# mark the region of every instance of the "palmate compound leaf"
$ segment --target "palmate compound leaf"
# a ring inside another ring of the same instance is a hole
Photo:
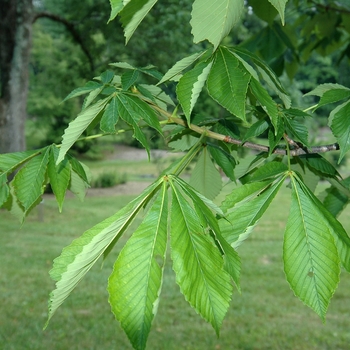
[[[223,38],[227,36],[235,24],[236,25],[239,21],[244,9],[244,2],[240,0],[195,0],[192,9],[192,17],[190,23],[192,27],[192,33],[194,37],[194,42],[198,43],[206,39],[214,45],[214,50],[218,47]]]
[[[331,298],[339,282],[340,268],[340,262],[336,245],[329,223],[322,210],[317,206],[304,185],[293,173],[290,178],[291,180],[292,194],[291,207],[285,231],[283,250],[284,268],[287,280],[291,288],[297,297],[310,307],[324,320],[327,309]]]
[[[108,288],[110,305],[115,316],[120,323],[135,349],[145,349],[146,343],[153,319],[157,312],[162,283],[167,241],[168,202],[167,195],[167,183],[163,182],[162,187],[148,212],[140,225],[132,235],[127,242],[120,253],[114,265],[113,271],[109,278]]]
[[[182,293],[193,308],[206,320],[211,323],[218,335],[222,323],[229,306],[232,292],[232,286],[230,282],[230,276],[225,270],[223,266],[224,262],[219,250],[213,243],[211,239],[206,235],[195,210],[191,207],[172,180],[169,180],[172,192],[172,202],[170,232],[171,255],[176,276],[176,281],[179,286]]]
[[[64,248],[60,256],[54,260],[54,264],[50,274],[51,278],[56,282],[56,289],[50,294],[48,319],[45,328],[55,312],[77,285],[110,245],[120,238],[131,224],[140,210],[143,208],[145,203],[157,192],[163,179],[159,179],[147,188],[136,198],[115,214],[85,232],[82,236],[75,240],[68,246]]]
[[[249,236],[252,231],[275,197],[285,180],[285,174],[276,179],[272,178],[264,181],[255,182],[246,184],[232,191],[226,198],[222,205],[223,208],[226,213],[225,218],[219,220],[220,228],[223,236],[228,243],[234,248],[238,248]]]
[[[212,66],[212,62],[200,62],[191,70],[185,73],[180,79],[176,89],[177,97],[181,105],[186,117],[188,125],[191,122],[190,117],[192,111],[203,88],[209,74],[210,70]]]
[[[211,97],[230,112],[242,120],[246,120],[245,109],[247,89],[251,76],[240,64],[239,60],[225,47],[220,47],[216,52],[214,60],[207,82],[208,91]]]
[[[69,125],[65,130],[63,137],[59,155],[57,160],[57,164],[61,162],[64,158],[67,152],[70,148],[86,129],[93,121],[97,116],[105,107],[110,100],[112,96],[106,98],[98,101],[94,104],[84,109]]]

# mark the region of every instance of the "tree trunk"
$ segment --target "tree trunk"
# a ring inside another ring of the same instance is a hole
[[[26,145],[25,138],[25,128],[27,97],[29,77],[28,73],[32,35],[32,30],[33,8],[32,0],[0,0],[0,5],[1,9],[0,14],[0,153],[13,152],[25,150]]]

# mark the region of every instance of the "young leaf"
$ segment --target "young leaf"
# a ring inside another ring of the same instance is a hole
[[[69,126],[65,130],[63,137],[59,155],[57,160],[57,164],[61,162],[64,159],[65,155],[70,148],[72,146],[85,130],[93,121],[96,117],[105,107],[110,100],[111,96],[99,101],[87,108],[82,111],[73,121],[69,123]]]
[[[235,24],[236,25],[239,21],[244,9],[244,3],[239,0],[195,0],[192,9],[192,17],[190,22],[192,27],[192,33],[194,37],[194,42],[198,43],[206,39],[214,45],[214,50],[218,47],[223,38],[227,36]]]
[[[287,280],[295,294],[299,298],[310,307],[324,320],[327,309],[331,298],[339,282],[340,267],[340,263],[336,246],[327,221],[308,193],[294,176],[291,176],[292,194],[292,198],[290,212],[285,231],[283,250],[284,268]]]
[[[269,187],[273,180],[269,180],[262,182],[257,182],[245,185],[228,195],[222,205],[224,210],[230,209],[229,210],[224,219],[219,220],[220,227],[223,237],[234,249],[240,246],[244,240],[246,240],[256,225],[267,209],[278,192],[285,179],[284,175]],[[243,194],[246,198],[241,198]]]
[[[71,176],[71,168],[68,159],[64,159],[59,165],[56,165],[56,161],[58,156],[59,150],[54,146],[52,146],[49,158],[48,167],[48,174],[52,190],[55,195],[59,207],[59,211],[61,212],[67,188],[68,188]]]
[[[167,221],[168,217],[167,188],[167,183],[163,182],[162,188],[150,209],[141,224],[129,239],[121,251],[115,264],[108,283],[109,301],[111,305],[113,313],[120,323],[135,349],[144,349],[153,319],[157,311],[163,276],[163,271],[165,263],[165,255],[167,243]]]
[[[217,334],[218,334],[225,315],[228,309],[232,291],[232,287],[229,274],[223,268],[223,259],[218,249],[214,246],[209,238],[205,235],[195,212],[174,184],[170,183],[172,188],[171,233],[171,254],[177,282],[186,299],[197,312],[206,320],[211,323]]]
[[[246,97],[248,86],[251,76],[244,70],[242,70],[238,59],[227,49],[221,46],[216,53],[213,65],[208,78],[207,85],[210,96],[216,101],[230,112],[242,120],[246,120],[245,111]]]
[[[350,100],[345,103],[335,112],[331,121],[331,128],[334,135],[337,139],[340,149],[340,154],[338,164],[340,162],[350,148],[350,129],[348,123],[350,112]]]
[[[199,192],[209,199],[213,199],[219,194],[222,187],[222,180],[220,174],[214,165],[210,157],[206,146],[202,152],[195,167],[192,172],[189,184],[192,186]]]
[[[126,39],[126,43],[128,42],[135,31],[144,18],[155,4],[156,4],[157,0],[140,0],[138,1],[132,1],[124,2],[125,6],[120,14],[120,19],[122,24],[124,28],[124,35]]]
[[[115,131],[115,126],[117,123],[119,118],[118,111],[118,105],[117,98],[114,96],[106,108],[102,116],[100,123],[100,128],[103,132],[110,133],[114,133]]]
[[[176,90],[177,96],[185,114],[188,125],[191,122],[190,117],[192,111],[194,107],[206,81],[209,73],[212,66],[212,62],[202,62],[197,64],[194,68],[183,75],[180,79],[177,85]]]
[[[118,240],[134,220],[137,214],[148,200],[153,197],[154,193],[162,180],[160,179],[145,189],[141,195],[136,198],[115,214],[85,232],[82,236],[75,240],[68,246],[64,248],[60,256],[54,260],[54,264],[50,274],[51,278],[56,282],[56,289],[50,294],[48,319],[46,326],[58,308],[70,294],[76,286],[113,241]]]
[[[186,57],[175,63],[175,65],[171,68],[168,71],[163,77],[157,84],[158,85],[165,82],[169,80],[173,80],[173,78],[179,75],[186,69],[190,66],[204,54],[208,51],[204,50],[191,55]]]
[[[31,209],[33,205],[37,203],[44,191],[46,180],[46,175],[47,165],[49,157],[49,151],[50,147],[48,147],[42,151],[42,153],[33,158],[22,168],[20,170],[16,175],[13,181],[15,192],[17,199],[23,208],[25,214]]]

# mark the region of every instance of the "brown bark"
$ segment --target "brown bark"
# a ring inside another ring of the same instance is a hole
[[[28,70],[32,37],[32,25],[33,9],[32,0],[0,0],[0,108],[0,153],[20,151],[25,150],[25,128],[27,97],[29,77],[28,76]]]

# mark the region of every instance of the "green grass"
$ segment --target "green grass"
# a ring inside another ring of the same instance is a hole
[[[107,298],[106,284],[115,258],[125,238],[107,260],[102,270],[100,264],[92,269],[72,294],[56,313],[47,329],[42,330],[45,323],[48,295],[54,286],[48,275],[53,259],[60,254],[62,248],[87,229],[115,212],[133,197],[128,196],[88,197],[84,203],[67,197],[63,214],[58,214],[56,203],[51,199],[46,199],[41,206],[43,222],[39,221],[38,209],[34,210],[22,227],[8,212],[0,211],[1,232],[0,239],[0,290],[1,302],[0,325],[0,349],[6,350],[35,349],[66,349],[127,350],[132,349],[125,335],[111,313]],[[282,262],[282,242],[284,226],[289,208],[289,191],[284,187],[251,237],[239,250],[242,261],[242,294],[234,293],[231,306],[223,325],[220,338],[216,338],[214,330],[207,324],[187,305],[177,287],[170,263],[165,267],[165,277],[159,310],[149,337],[148,348],[153,350],[262,349],[345,349],[349,349],[350,339],[349,317],[350,313],[350,275],[344,272],[338,289],[333,297],[325,324],[308,308],[295,298],[284,277]],[[350,217],[344,213],[341,218],[345,228],[350,232]]]

